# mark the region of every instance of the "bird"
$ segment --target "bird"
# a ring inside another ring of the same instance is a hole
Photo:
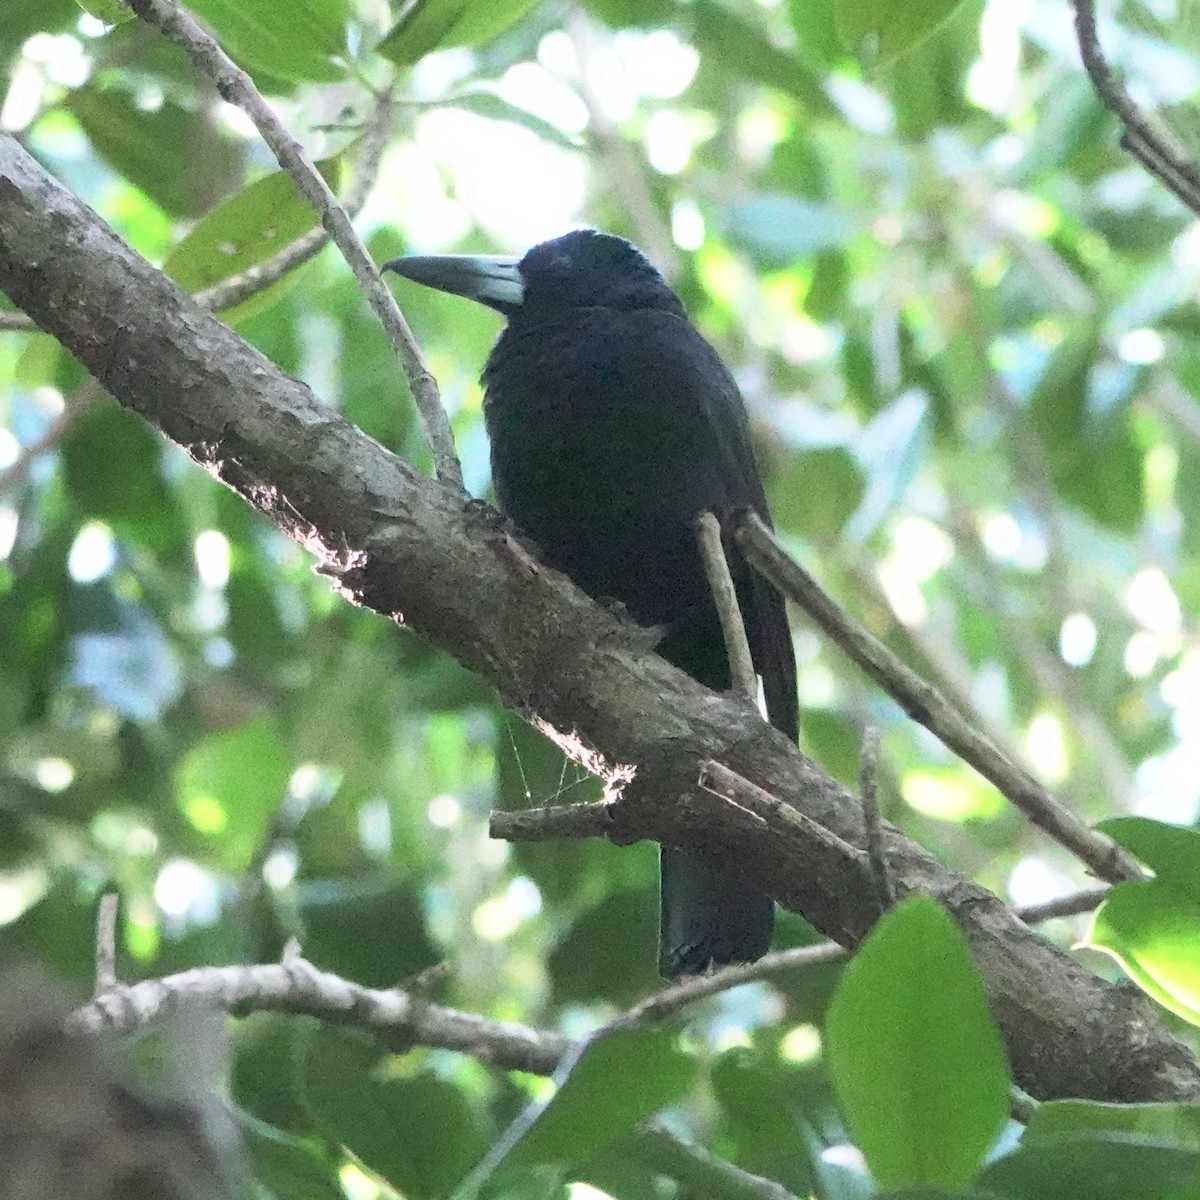
[[[483,410],[490,446],[493,485],[499,508],[538,549],[544,562],[560,570],[596,600],[618,601],[636,622],[660,631],[656,652],[700,683],[720,692],[733,684],[719,617],[703,565],[694,522],[706,510],[720,517],[749,506],[771,521],[742,395],[720,356],[690,321],[677,294],[645,255],[625,239],[598,230],[580,229],[536,245],[521,257],[465,255],[409,256],[391,260],[381,267],[431,288],[472,299],[498,311],[506,320],[482,371]],[[659,970],[668,980],[762,957],[771,944],[774,901],[756,887],[710,866],[680,846],[660,846]],[[770,722],[795,742],[799,731],[796,670],[784,599],[726,544],[754,666]]]

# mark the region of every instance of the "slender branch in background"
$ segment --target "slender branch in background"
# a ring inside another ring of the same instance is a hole
[[[1200,407],[1179,385],[1177,381],[1160,373],[1149,389],[1139,397],[1140,401],[1156,408],[1192,440],[1200,443]]]
[[[648,173],[636,147],[624,137],[607,115],[601,100],[589,77],[596,41],[590,19],[580,6],[574,4],[568,14],[565,27],[573,48],[577,69],[568,82],[574,86],[587,111],[590,141],[608,168],[598,173],[612,196],[627,216],[638,243],[669,281],[677,278],[680,268],[680,255],[673,239],[669,223],[664,220],[646,183]]]
[[[863,811],[865,843],[880,910],[885,911],[894,904],[896,896],[884,844],[882,824],[877,795],[877,782],[880,752],[880,739],[877,727],[868,726],[864,732],[860,765],[860,793]]]
[[[101,897],[98,910],[95,945],[95,973],[94,996],[99,996],[117,987],[118,981],[116,970],[116,938],[119,897],[117,893],[107,893]]]
[[[511,1023],[493,1021],[431,1003],[403,989],[369,989],[319,969],[295,954],[284,963],[198,968],[167,977],[130,984],[102,994],[75,1011],[66,1023],[69,1032],[96,1032],[107,1028],[127,1034],[144,1028],[185,1004],[208,1005],[237,1016],[257,1012],[278,1012],[314,1016],[332,1024],[350,1026],[372,1034],[399,1053],[418,1045],[461,1051],[500,1068],[550,1074],[572,1043],[564,1036]]]
[[[132,10],[186,52],[197,70],[211,80],[223,99],[246,112],[282,166],[292,177],[303,196],[321,216],[322,224],[342,254],[384,329],[409,382],[440,481],[462,490],[462,475],[449,422],[434,378],[424,362],[421,351],[392,294],[387,289],[345,211],[301,147],[255,87],[249,76],[234,64],[200,23],[170,0],[129,0]]]
[[[749,562],[786,595],[797,603],[853,661],[893,697],[903,709],[991,782],[1036,825],[1078,857],[1099,877],[1114,883],[1144,875],[1133,859],[1111,839],[1087,826],[1029,774],[1011,761],[996,745],[968,723],[934,687],[922,679],[843,610],[792,557],[756,513],[744,512],[735,535]]]
[[[37,440],[22,448],[17,459],[11,465],[0,471],[0,496],[24,483],[33,464],[40,456],[57,448],[104,393],[103,388],[94,378],[88,377],[64,400],[62,410]]]
[[[717,609],[731,670],[732,690],[753,704],[757,703],[758,686],[742,613],[723,544],[720,524],[714,514],[706,511],[696,519],[695,528],[707,580]]]
[[[194,295],[197,302],[215,312],[227,310],[263,290],[315,255],[329,242],[330,236],[324,227],[317,227],[302,236],[267,260]],[[358,144],[351,183],[343,203],[346,213],[352,218],[361,209],[377,179],[381,159],[393,126],[395,110],[392,84],[377,95]]]
[[[1135,794],[1136,782],[1123,751],[1104,720],[1089,703],[1079,678],[1056,653],[1043,644],[1025,621],[1013,620],[1005,625],[1018,656],[1043,691],[1057,698],[1073,735],[1080,745],[1094,752],[1099,774],[1114,805],[1124,809]],[[980,542],[978,531],[967,513],[952,502],[956,546],[969,557],[971,568],[984,583],[991,596],[1007,595],[996,566]]]
[[[1157,128],[1135,102],[1115,76],[1099,44],[1094,0],[1075,0],[1075,26],[1083,64],[1102,103],[1120,120],[1125,129],[1120,144],[1194,213],[1200,214],[1200,170],[1188,154],[1164,128]]]

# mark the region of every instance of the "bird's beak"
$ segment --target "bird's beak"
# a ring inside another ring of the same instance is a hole
[[[503,256],[447,255],[443,256],[411,256],[398,258],[383,264],[381,270],[390,270],[414,281],[439,290],[473,299],[508,315],[519,308],[524,298],[524,284],[518,269],[519,258]]]

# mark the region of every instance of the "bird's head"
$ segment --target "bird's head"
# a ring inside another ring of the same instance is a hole
[[[535,319],[578,308],[605,308],[630,311],[652,309],[682,312],[680,302],[662,276],[639,250],[623,238],[593,230],[579,230],[532,247],[522,258],[464,255],[402,257],[383,264],[383,268],[439,290],[465,296],[496,309],[509,318]]]

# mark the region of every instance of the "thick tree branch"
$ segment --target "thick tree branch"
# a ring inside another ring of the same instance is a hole
[[[646,649],[645,634],[593,602],[561,575],[513,552],[491,510],[414,471],[323,405],[132,251],[100,219],[57,183],[9,136],[0,134],[0,288],[73,352],[121,403],[140,414],[312,552],[346,597],[407,624],[487,680],[513,709],[544,718],[574,753],[613,777],[619,764],[636,764],[636,776],[619,802],[638,814],[636,833],[680,844],[723,869],[740,872],[842,944],[857,945],[878,912],[860,868],[780,821],[740,821],[733,806],[711,799],[703,826],[688,821],[701,763],[717,761],[850,844],[861,835],[859,804],[743,702],[711,693]],[[1128,990],[1109,986],[1029,929],[992,894],[950,870],[887,825],[883,834],[892,879],[900,896],[917,889],[933,894],[958,919],[984,977],[1018,1082],[1036,1096],[1068,1095],[1124,1099],[1200,1099],[1200,1066]]]

